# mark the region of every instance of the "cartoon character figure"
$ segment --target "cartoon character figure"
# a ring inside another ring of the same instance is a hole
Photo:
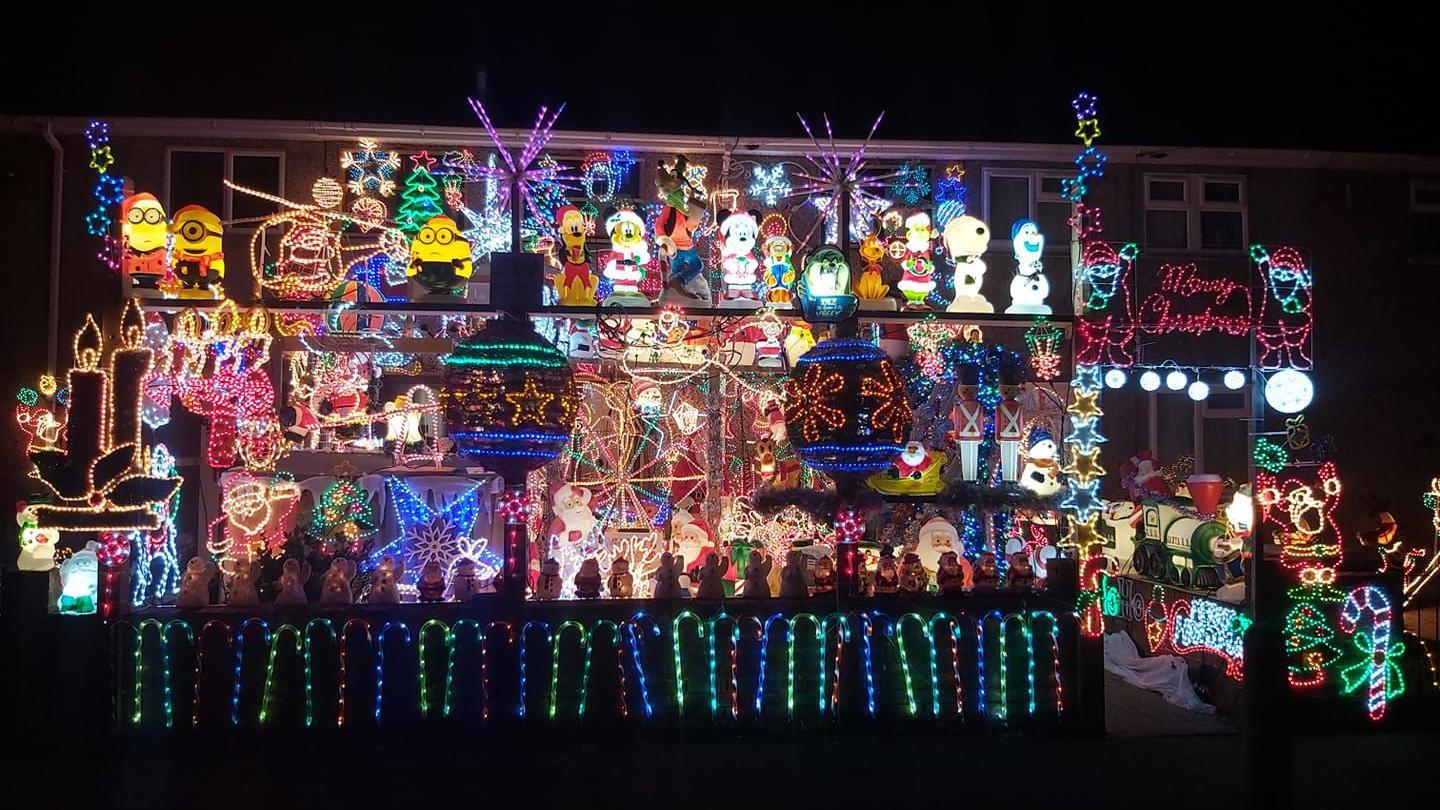
[[[1011,590],[1028,591],[1034,588],[1036,578],[1029,553],[1022,551],[1016,551],[1009,556],[1008,586]]]
[[[172,278],[166,246],[168,233],[165,210],[156,197],[149,193],[142,192],[125,197],[121,206],[121,270],[130,278],[133,285],[143,289],[160,289],[162,283]]]
[[[835,566],[833,558],[829,555],[818,558],[813,573],[814,594],[819,595],[833,594],[835,588]]]
[[[444,577],[444,569],[438,561],[430,561],[423,564],[417,583],[419,601],[430,603],[443,601],[446,584]]]
[[[866,263],[859,279],[855,286],[855,292],[859,299],[859,308],[869,310],[895,310],[896,302],[888,295],[890,287],[883,282],[883,269],[879,261],[887,254],[878,234],[872,232],[865,237],[859,249],[860,256]]]
[[[780,339],[785,330],[785,325],[774,316],[763,318],[756,324],[763,338],[755,344],[756,365],[760,367],[779,368],[783,366],[783,348]]]
[[[805,571],[806,566],[804,552],[793,550],[787,554],[785,564],[780,573],[779,597],[784,598],[802,598],[810,596]]]
[[[565,256],[561,274],[555,284],[558,303],[563,306],[595,306],[599,278],[593,273],[586,249],[587,228],[585,215],[574,205],[564,205],[557,210],[555,216],[555,226],[564,247]]]
[[[954,298],[947,308],[948,312],[960,312],[989,314],[994,312],[994,307],[982,293],[986,265],[981,256],[989,245],[990,233],[985,222],[973,216],[965,215],[951,220],[945,227],[943,239],[948,256],[954,267]]]
[[[394,605],[400,602],[399,582],[405,571],[404,561],[387,555],[381,558],[377,567],[372,574],[369,593],[367,601],[372,604],[385,604]]]
[[[458,602],[468,602],[477,594],[483,591],[484,584],[478,573],[475,561],[467,558],[462,558],[456,563],[450,580],[449,587],[452,599]]]
[[[309,563],[304,563],[292,558],[284,561],[281,574],[278,579],[275,603],[282,606],[300,606],[308,604],[308,597],[305,591],[305,584],[310,580],[311,570]]]
[[[320,604],[335,604],[348,605],[353,602],[351,584],[356,572],[356,566],[352,560],[342,557],[334,558],[322,577],[320,599]]]
[[[765,215],[761,222],[760,228],[763,239],[762,246],[765,264],[766,301],[778,304],[789,304],[792,300],[791,288],[797,276],[792,263],[793,244],[788,235],[788,224],[783,214],[773,212]]]
[[[684,557],[675,555],[668,551],[662,553],[653,575],[654,579],[653,596],[657,599],[674,599],[681,597],[680,577],[684,570]]]
[[[811,348],[816,345],[812,325],[803,320],[794,320],[784,342],[785,355],[788,363],[793,367],[799,359]]]
[[[603,581],[598,561],[595,557],[588,557],[582,561],[574,580],[576,596],[582,599],[597,599],[600,595]]]
[[[725,596],[724,587],[725,576],[729,569],[730,562],[729,558],[712,552],[707,554],[703,565],[699,568],[697,576],[698,586],[696,593],[697,598],[706,599],[720,599]]]
[[[1166,480],[1160,467],[1150,450],[1144,449],[1135,454],[1122,464],[1119,470],[1122,485],[1126,490],[1132,500],[1138,501],[1154,495],[1165,496],[1174,495],[1173,488]]]
[[[193,609],[209,607],[209,588],[218,571],[212,561],[198,557],[194,557],[189,560],[182,575],[178,594],[175,603],[177,607],[184,609]]]
[[[758,298],[754,289],[759,263],[754,254],[759,236],[759,212],[721,210],[718,215],[719,232],[722,239],[721,254],[721,264],[725,291],[718,306],[750,308],[758,306]]]
[[[628,209],[618,210],[611,208],[606,210],[605,227],[611,242],[611,251],[607,254],[603,275],[612,282],[612,290],[603,303],[607,306],[614,305],[648,307],[651,303],[649,298],[639,291],[639,285],[644,280],[651,258],[644,237],[644,222],[636,212]]]
[[[1318,470],[1316,481],[1312,483],[1291,479],[1281,482],[1265,471],[1257,471],[1255,495],[1261,519],[1282,527],[1276,538],[1281,546],[1281,565],[1299,574],[1301,587],[1322,588],[1332,586],[1341,552],[1341,537],[1333,514],[1343,489],[1334,463],[1327,460]]]
[[[983,405],[978,399],[978,366],[965,365],[960,368],[960,384],[957,389],[952,417],[955,428],[956,441],[961,457],[962,477],[964,481],[976,481],[978,477],[979,448],[984,436],[985,413]]]
[[[975,589],[992,590],[999,587],[999,572],[995,554],[986,551],[978,556],[973,579]]]
[[[857,300],[850,292],[850,269],[845,256],[838,247],[827,245],[819,247],[807,257],[804,264],[804,272],[797,290],[807,320],[822,322],[834,322],[848,317],[856,308]]]
[[[588,536],[597,522],[590,504],[594,494],[587,487],[562,484],[555,492],[551,499],[551,510],[554,516],[551,522],[549,532],[550,536],[560,543],[578,543]]]
[[[618,556],[611,562],[606,583],[606,592],[610,598],[629,598],[633,596],[633,589],[634,581],[629,566],[629,560],[622,556]]]
[[[440,214],[429,219],[412,240],[406,274],[433,293],[463,295],[473,270],[470,246],[461,234],[455,220]]]
[[[902,562],[900,574],[900,589],[906,592],[919,593],[926,591],[929,586],[929,575],[918,554],[913,552],[905,554]]]
[[[1260,351],[1257,364],[1263,369],[1310,368],[1312,363],[1309,351],[1310,335],[1313,321],[1311,311],[1312,275],[1304,256],[1293,247],[1279,247],[1271,254],[1258,246],[1251,251],[1262,268],[1266,294],[1262,299],[1261,311],[1256,330]]]
[[[1006,314],[1025,314],[1050,315],[1052,310],[1045,302],[1050,290],[1049,282],[1043,271],[1042,255],[1045,241],[1035,222],[1029,219],[1019,219],[1012,225],[1012,244],[1017,265],[1016,271],[1010,285],[1011,304],[1006,310]]]
[[[768,599],[772,596],[768,579],[774,564],[760,549],[752,551],[746,565],[743,584],[742,598],[751,599],[763,598]]]
[[[1023,407],[1016,397],[1018,386],[1011,384],[1001,386],[1003,400],[997,405],[995,413],[995,434],[1000,453],[1001,476],[1003,481],[1010,482],[1016,481],[1019,473],[1019,447],[1024,435],[1025,428]]]
[[[886,545],[881,549],[874,576],[874,593],[881,594],[892,594],[898,592],[900,585],[899,571],[892,546]]]
[[[541,563],[535,586],[535,598],[543,600],[551,600],[558,599],[562,590],[562,583],[560,575],[560,564],[553,558],[548,558]]]
[[[1028,444],[1027,458],[1019,479],[1020,486],[1035,495],[1041,497],[1049,497],[1059,492],[1061,488],[1058,476],[1058,447],[1049,431],[1040,426],[1031,431]]]
[[[220,218],[203,206],[191,204],[176,211],[169,230],[173,237],[171,262],[173,272],[179,284],[178,298],[208,298],[223,297],[221,286],[225,272],[222,238],[223,229]]]
[[[711,552],[717,550],[714,542],[711,538],[711,531],[706,521],[696,518],[684,523],[678,527],[678,540],[677,555],[689,560],[695,561],[693,565],[698,566],[707,556]]]
[[[943,553],[938,561],[936,581],[941,593],[951,595],[960,593],[973,587],[973,570],[968,561],[961,557],[954,551]]]
[[[901,262],[903,274],[898,286],[907,300],[907,309],[923,308],[927,297],[935,288],[936,284],[933,277],[932,240],[940,234],[934,229],[928,211],[920,211],[909,215],[904,221],[905,235],[905,252]]]
[[[670,165],[659,161],[655,183],[665,206],[656,222],[656,241],[661,254],[669,261],[669,276],[664,297],[667,303],[710,306],[712,295],[704,270],[704,263],[695,244],[693,233],[704,215],[705,190],[690,176],[688,157],[679,154]]]
[[[98,542],[92,540],[59,565],[60,593],[57,605],[60,613],[80,615],[95,613],[97,608],[99,559],[97,553],[100,547]]]

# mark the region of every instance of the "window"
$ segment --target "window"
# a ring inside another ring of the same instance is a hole
[[[274,213],[277,204],[240,192],[236,192],[224,185],[226,179],[236,184],[279,196],[284,194],[284,153],[276,151],[230,150],[205,148],[171,147],[167,149],[165,206],[169,212],[187,204],[199,204],[215,212],[226,222],[258,218]],[[253,227],[253,223],[242,222],[234,227]]]
[[[1148,445],[1160,459],[1168,463],[1181,456],[1194,458],[1196,471],[1217,474],[1237,480],[1245,480],[1249,470],[1250,389],[1248,385],[1237,391],[1224,390],[1212,380],[1210,397],[1200,402],[1192,401],[1185,390],[1171,391],[1163,387],[1149,394]]]
[[[1228,176],[1145,174],[1145,240],[1148,248],[1164,250],[1242,251],[1247,243],[1245,178]]]
[[[1064,253],[1070,248],[1070,220],[1074,207],[1061,196],[1061,182],[1065,176],[1037,171],[984,170],[985,198],[984,202],[985,218],[993,231],[991,250],[1009,250],[1011,225],[1018,219],[1034,219],[1045,236],[1047,253]]]
[[[1420,181],[1411,181],[1410,195],[1411,227],[1411,250],[1413,255],[1427,257],[1440,257],[1440,181],[1434,180]]]

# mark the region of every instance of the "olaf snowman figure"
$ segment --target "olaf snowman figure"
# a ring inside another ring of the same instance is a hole
[[[1006,310],[1006,314],[1050,315],[1052,310],[1045,301],[1051,291],[1048,279],[1043,272],[1042,254],[1045,240],[1036,223],[1029,219],[1019,219],[1012,225],[1012,244],[1017,265],[1010,287],[1012,303]]]
[[[1029,438],[1027,456],[1019,481],[1022,488],[1039,497],[1051,497],[1060,491],[1057,456],[1058,447],[1050,432],[1041,426],[1031,430]]]
[[[960,452],[962,477],[966,481],[975,481],[978,477],[979,448],[984,436],[985,415],[983,405],[977,400],[978,386],[978,366],[965,365],[960,368],[960,383],[957,389],[952,417],[955,427],[956,443]]]

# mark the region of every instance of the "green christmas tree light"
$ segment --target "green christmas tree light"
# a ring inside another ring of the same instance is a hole
[[[425,150],[410,157],[415,166],[406,179],[401,203],[396,213],[397,223],[400,230],[412,236],[420,231],[424,224],[433,217],[443,213],[440,185],[430,170],[434,167],[435,161]]]

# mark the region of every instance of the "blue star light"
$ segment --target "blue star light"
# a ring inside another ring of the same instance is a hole
[[[1076,373],[1072,385],[1083,393],[1092,393],[1101,389],[1102,383],[1102,378],[1099,365],[1082,365],[1076,367]]]
[[[1065,495],[1060,505],[1062,509],[1073,510],[1077,519],[1081,522],[1088,522],[1094,515],[1100,511],[1102,503],[1098,491],[1101,481],[1098,477],[1087,483],[1078,483],[1072,479]]]
[[[1105,437],[1098,432],[1098,417],[1073,419],[1071,433],[1065,437],[1065,442],[1076,446],[1083,453],[1092,452],[1097,444],[1107,441]]]

